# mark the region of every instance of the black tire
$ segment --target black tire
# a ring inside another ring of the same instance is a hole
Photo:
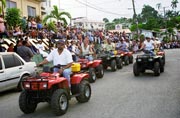
[[[57,116],[59,116],[65,114],[68,108],[69,104],[68,95],[66,91],[62,89],[58,89],[55,91],[54,92],[51,98],[51,106],[53,113]]]
[[[36,110],[37,104],[36,102],[31,100],[31,96],[25,91],[22,91],[19,97],[19,106],[21,110],[23,113],[28,114],[32,113]]]
[[[139,76],[140,74],[140,69],[138,68],[138,64],[135,62],[133,66],[133,72],[135,76]]]
[[[165,55],[163,55],[163,63],[165,67]]]
[[[117,66],[118,69],[122,69],[123,67],[123,63],[121,58],[117,58],[116,60]]]
[[[94,83],[96,80],[97,79],[96,74],[94,68],[89,68],[89,81],[90,83]]]
[[[23,75],[20,80],[18,84],[17,89],[19,91],[23,91],[24,90],[23,86],[22,81],[29,77],[29,75]]]
[[[155,76],[159,76],[160,74],[160,63],[159,62],[155,62],[154,65],[154,74]]]
[[[130,57],[126,56],[125,55],[124,60],[125,65],[129,65],[129,58]]]
[[[114,59],[112,60],[111,61],[111,68],[112,72],[115,72],[117,69],[116,61]]]
[[[132,54],[129,58],[129,63],[132,64],[133,62],[133,58]]]
[[[96,68],[97,74],[95,75],[99,78],[102,78],[104,76],[104,72],[103,65],[101,64]]]
[[[91,87],[89,83],[85,80],[82,80],[80,84],[79,83],[79,87],[80,95],[78,96],[76,96],[77,101],[80,103],[88,102],[91,96]]]

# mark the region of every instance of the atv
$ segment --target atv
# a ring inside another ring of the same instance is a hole
[[[119,56],[120,54],[122,58],[122,62],[123,61],[125,65],[128,65],[133,63],[133,52],[123,52],[125,51],[118,50],[117,53]]]
[[[46,67],[43,72],[33,77],[28,77],[24,80],[22,82],[24,89],[21,93],[19,97],[19,104],[20,110],[26,114],[33,113],[36,109],[38,103],[43,102],[48,102],[50,105],[53,113],[58,116],[66,113],[69,105],[69,101],[72,97],[76,97],[76,100],[81,103],[88,102],[91,96],[91,87],[88,81],[89,75],[85,73],[80,73],[76,71],[72,73],[71,78],[71,87],[69,87],[67,79],[61,76],[59,76],[59,73],[53,73],[51,68]]]
[[[123,66],[121,56],[116,54],[118,53],[115,51],[102,51],[99,55],[98,53],[98,58],[102,60],[102,62],[104,69],[108,69],[106,68],[111,67],[111,71],[114,72],[118,69],[122,69]]]
[[[87,57],[81,56],[77,63],[80,63],[81,67],[81,72],[88,72],[90,76],[89,78],[89,82],[95,82],[97,77],[99,78],[103,78],[104,74],[104,68],[103,70],[102,60],[96,60],[98,59],[92,60],[91,61],[86,58]]]
[[[147,70],[151,70],[154,71],[154,76],[159,76],[161,72],[164,72],[164,70],[163,57],[159,55],[152,55],[150,51],[146,51],[145,54],[141,55],[137,55],[136,60],[136,61],[133,66],[133,71],[135,76],[139,76],[141,74],[139,73],[144,73],[146,69]]]

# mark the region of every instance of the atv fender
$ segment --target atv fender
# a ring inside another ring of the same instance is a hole
[[[79,73],[81,74],[76,74],[71,77],[71,84],[78,84],[84,79],[88,79],[89,77],[89,75],[85,73]]]
[[[102,62],[102,60],[94,60],[93,67],[94,68],[98,67]]]
[[[56,79],[50,80],[48,84],[50,85],[48,87],[49,89],[55,85],[56,87],[56,85],[60,88],[68,88],[69,87],[67,79],[63,77],[58,78],[60,79]]]

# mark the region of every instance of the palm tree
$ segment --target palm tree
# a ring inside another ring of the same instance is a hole
[[[156,6],[158,9],[159,11],[162,6],[161,3],[157,3]]]
[[[67,22],[65,18],[61,16],[67,16],[71,21],[71,17],[70,13],[66,12],[59,12],[58,8],[55,4],[53,7],[54,8],[51,12],[50,15],[45,16],[45,18],[43,20],[44,23],[46,23],[48,19],[55,19],[58,23],[59,20],[64,22],[65,27],[67,24]]]
[[[172,0],[171,3],[171,5],[172,9],[176,9],[174,10],[176,11],[178,0]]]
[[[1,12],[4,18],[4,9],[6,6],[6,0],[0,0],[1,1],[0,12],[0,14]]]

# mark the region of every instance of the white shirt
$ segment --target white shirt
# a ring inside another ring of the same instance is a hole
[[[56,49],[52,50],[50,54],[48,55],[46,59],[50,62],[51,61],[53,61],[53,64],[56,65],[60,64],[61,65],[66,65],[73,62],[72,57],[72,55],[69,50],[68,50],[64,48],[62,53],[60,54],[58,53],[58,49]]]
[[[151,40],[148,42],[149,41],[144,41],[145,46],[145,50],[150,50],[154,49],[154,44],[153,46],[154,42],[155,41]]]
[[[89,44],[85,49],[84,44],[84,43],[81,44],[82,50],[82,54],[84,55],[89,54],[90,46],[89,48]]]

